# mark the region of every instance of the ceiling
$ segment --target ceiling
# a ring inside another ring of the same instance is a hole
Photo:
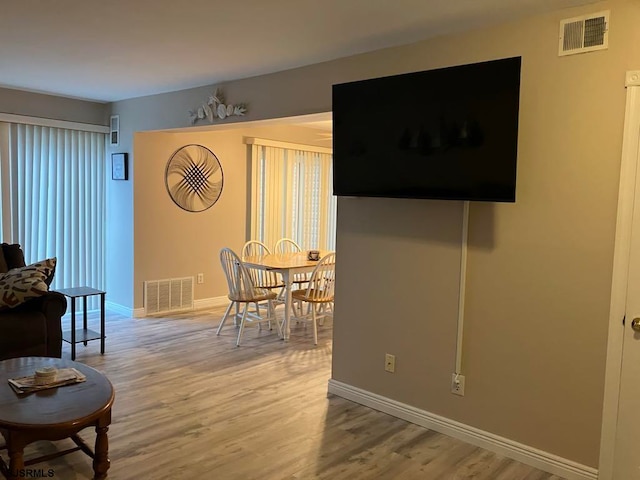
[[[428,37],[476,27],[549,10],[590,3],[595,0],[227,0],[120,0],[98,1],[76,0],[0,0],[0,86],[106,102],[212,84],[293,68],[387,47],[414,42]]]

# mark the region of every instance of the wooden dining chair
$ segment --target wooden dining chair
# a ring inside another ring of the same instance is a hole
[[[277,241],[274,248],[274,253],[279,254],[303,252],[299,244],[293,240],[289,238],[282,238]],[[298,273],[293,275],[293,283],[297,284],[301,287],[307,283],[309,278],[307,273]]]
[[[274,249],[274,253],[293,253],[302,251],[300,245],[293,240],[289,238],[280,238],[276,243]]]
[[[282,337],[280,325],[276,319],[273,300],[277,297],[277,293],[270,290],[256,287],[249,270],[235,252],[228,248],[223,248],[220,252],[220,261],[227,280],[229,292],[228,297],[231,302],[227,308],[216,332],[219,336],[233,306],[243,304],[244,306],[239,326],[239,330],[236,345],[239,346],[246,322],[255,322],[261,325],[266,322],[270,329],[273,321],[276,325],[278,333]],[[267,302],[267,316],[260,315],[260,310],[258,306],[262,302]],[[256,304],[256,312],[249,312],[249,304]]]
[[[262,242],[258,240],[248,240],[244,245],[242,251],[242,257],[251,256],[263,256],[271,253],[269,247]]]
[[[253,278],[255,287],[278,291],[278,296],[275,303],[283,303],[282,292],[281,292],[285,285],[281,275],[276,272],[253,268],[248,267],[250,273]],[[244,245],[242,251],[242,257],[263,256],[271,253],[268,247],[263,243],[257,240],[249,240]]]
[[[274,251],[276,254],[295,253],[302,252],[300,245],[292,239],[284,237],[278,240],[274,247]],[[308,284],[309,277],[307,273],[295,273],[293,276],[292,281],[298,288],[301,288]],[[297,301],[294,300],[292,307],[294,315],[298,315],[300,312],[295,311]],[[278,299],[279,302],[283,301],[284,290],[281,290],[281,293]]]
[[[332,305],[334,300],[335,278],[335,253],[329,253],[320,260],[312,272],[306,289],[296,290],[292,292],[292,298],[308,305],[306,314],[300,314],[294,317],[293,320],[311,322],[313,326],[314,344],[317,345],[317,326],[319,318],[327,314],[326,311],[327,306]]]

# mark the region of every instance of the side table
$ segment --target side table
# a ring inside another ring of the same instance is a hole
[[[76,351],[75,347],[77,343],[82,343],[86,346],[88,341],[100,339],[101,345],[100,351],[103,355],[105,351],[105,296],[106,292],[89,287],[84,286],[80,287],[68,288],[56,290],[60,293],[70,298],[71,302],[71,329],[67,332],[63,332],[63,340],[71,344],[71,360],[75,360],[76,355]],[[87,322],[87,297],[100,294],[100,332],[98,332],[88,329]],[[76,329],[75,316],[76,318],[76,298],[83,298],[83,329]]]
[[[5,445],[0,445],[0,450],[6,450],[9,456],[8,464],[0,456],[0,474],[10,480],[19,480],[25,476],[31,478],[30,472],[26,467],[80,450],[93,459],[94,480],[105,479],[110,465],[108,453],[108,431],[111,421],[111,411],[115,395],[113,387],[109,380],[100,372],[83,364],[62,359],[39,357],[24,357],[0,361],[0,435],[5,439]],[[8,379],[31,375],[37,369],[43,367],[66,368],[75,368],[86,376],[86,381],[79,383],[23,395],[16,394],[8,383]],[[32,442],[43,440],[55,441],[70,438],[77,446],[36,458],[24,459],[24,448]],[[80,431],[88,427],[94,427],[96,433],[95,446],[93,450],[79,435]]]

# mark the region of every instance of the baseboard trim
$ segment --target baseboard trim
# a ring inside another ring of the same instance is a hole
[[[105,301],[105,308],[110,311],[120,314],[124,316],[134,318],[134,309],[109,301]]]
[[[197,310],[207,309],[209,308],[226,307],[230,301],[226,295],[223,296],[206,298],[204,299],[194,300],[194,309]]]
[[[553,474],[561,476],[569,480],[597,480],[598,470],[552,454],[476,428],[376,394],[338,381],[330,379],[328,383],[328,393],[336,395],[374,409],[458,439]]]
[[[192,310],[201,310],[220,307],[226,307],[229,303],[228,297],[226,296],[213,297],[202,299],[194,300]],[[147,316],[144,307],[133,309],[116,304],[112,304],[113,308],[109,304],[112,302],[107,302],[107,307],[112,309],[118,313],[136,318],[142,318]],[[167,312],[163,312],[162,316],[168,314]],[[179,313],[190,310],[181,310]]]

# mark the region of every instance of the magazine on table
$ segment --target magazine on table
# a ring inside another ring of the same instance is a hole
[[[53,381],[47,383],[41,384],[36,383],[36,374],[7,380],[16,393],[28,393],[57,387],[82,382],[86,380],[86,376],[75,368],[63,368],[57,370],[55,378]]]

